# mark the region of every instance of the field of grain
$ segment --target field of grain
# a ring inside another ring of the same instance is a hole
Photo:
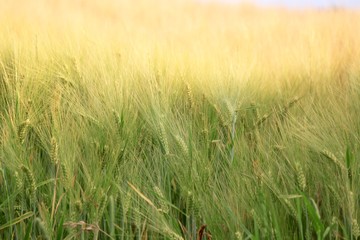
[[[261,8],[246,4],[237,6],[196,3],[188,0],[90,0],[0,0],[0,239],[134,239],[138,240],[305,239],[359,239],[360,231],[360,11],[339,8],[291,10],[280,8]]]

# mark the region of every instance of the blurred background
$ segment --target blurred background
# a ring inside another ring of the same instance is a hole
[[[336,7],[343,8],[341,7],[350,8],[360,8],[360,0],[257,0],[249,1],[251,0],[246,1],[242,0],[198,0],[205,3],[208,2],[218,2],[228,4],[235,4],[247,2],[248,3],[253,3],[257,5],[266,7],[271,6],[279,6],[291,8],[331,8]]]
[[[103,57],[103,52],[120,55],[124,61],[148,64],[150,56],[156,56],[167,64],[175,67],[192,68],[210,75],[215,76],[209,69],[218,71],[220,66],[230,74],[241,76],[246,73],[259,76],[276,76],[293,74],[315,78],[314,73],[322,74],[317,79],[325,78],[334,73],[346,73],[359,67],[356,59],[360,59],[360,30],[360,11],[357,10],[360,4],[360,0],[301,0],[296,1],[282,0],[102,0],[0,0],[0,25],[2,42],[9,42],[10,47],[16,44],[27,52],[31,49],[34,53],[46,56],[52,51],[66,52],[70,55],[97,54]]]

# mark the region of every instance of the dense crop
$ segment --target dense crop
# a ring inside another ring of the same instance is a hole
[[[0,239],[285,239],[358,239],[360,235],[359,189],[360,169],[360,14],[354,11],[337,9],[291,11],[280,9],[259,9],[249,6],[222,6],[160,1],[151,4],[146,1],[18,1],[3,1],[0,17]]]

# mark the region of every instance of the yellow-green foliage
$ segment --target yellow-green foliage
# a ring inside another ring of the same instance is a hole
[[[168,1],[160,0],[146,1],[138,0],[134,1],[96,0],[83,2],[79,0],[47,1],[43,0],[35,1],[16,0],[2,2],[0,22],[2,31],[2,48],[8,48],[15,55],[17,63],[43,67],[52,61],[58,53],[74,59],[80,71],[94,67],[99,74],[117,68],[126,69],[122,76],[104,79],[95,85],[113,85],[115,81],[124,80],[133,69],[140,69],[144,75],[150,74],[151,69],[156,68],[161,81],[168,75],[166,86],[170,86],[182,76],[186,75],[187,89],[191,95],[189,86],[199,85],[205,90],[220,94],[234,85],[240,86],[249,81],[256,81],[260,88],[276,92],[280,86],[291,84],[291,81],[316,82],[321,83],[336,75],[336,84],[346,88],[348,74],[359,71],[357,61],[360,57],[360,31],[353,30],[360,28],[360,14],[355,11],[338,9],[334,10],[315,10],[289,11],[282,9],[260,9],[249,6],[205,5],[187,1]],[[30,69],[21,67],[19,77]],[[85,79],[90,77],[88,71],[80,73]]]
[[[345,8],[289,10],[282,8],[260,8],[247,4],[237,5],[205,4],[189,0],[0,0],[0,239],[28,239],[32,238],[55,239],[218,239],[343,239],[360,236],[359,218],[360,145],[360,11]]]

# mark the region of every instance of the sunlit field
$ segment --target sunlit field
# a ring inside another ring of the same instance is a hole
[[[189,1],[149,0],[51,0],[0,0],[0,239],[106,239],[135,240],[320,239],[360,239],[360,11],[339,8],[291,10],[280,8],[260,8],[249,4],[237,5],[204,4]]]

